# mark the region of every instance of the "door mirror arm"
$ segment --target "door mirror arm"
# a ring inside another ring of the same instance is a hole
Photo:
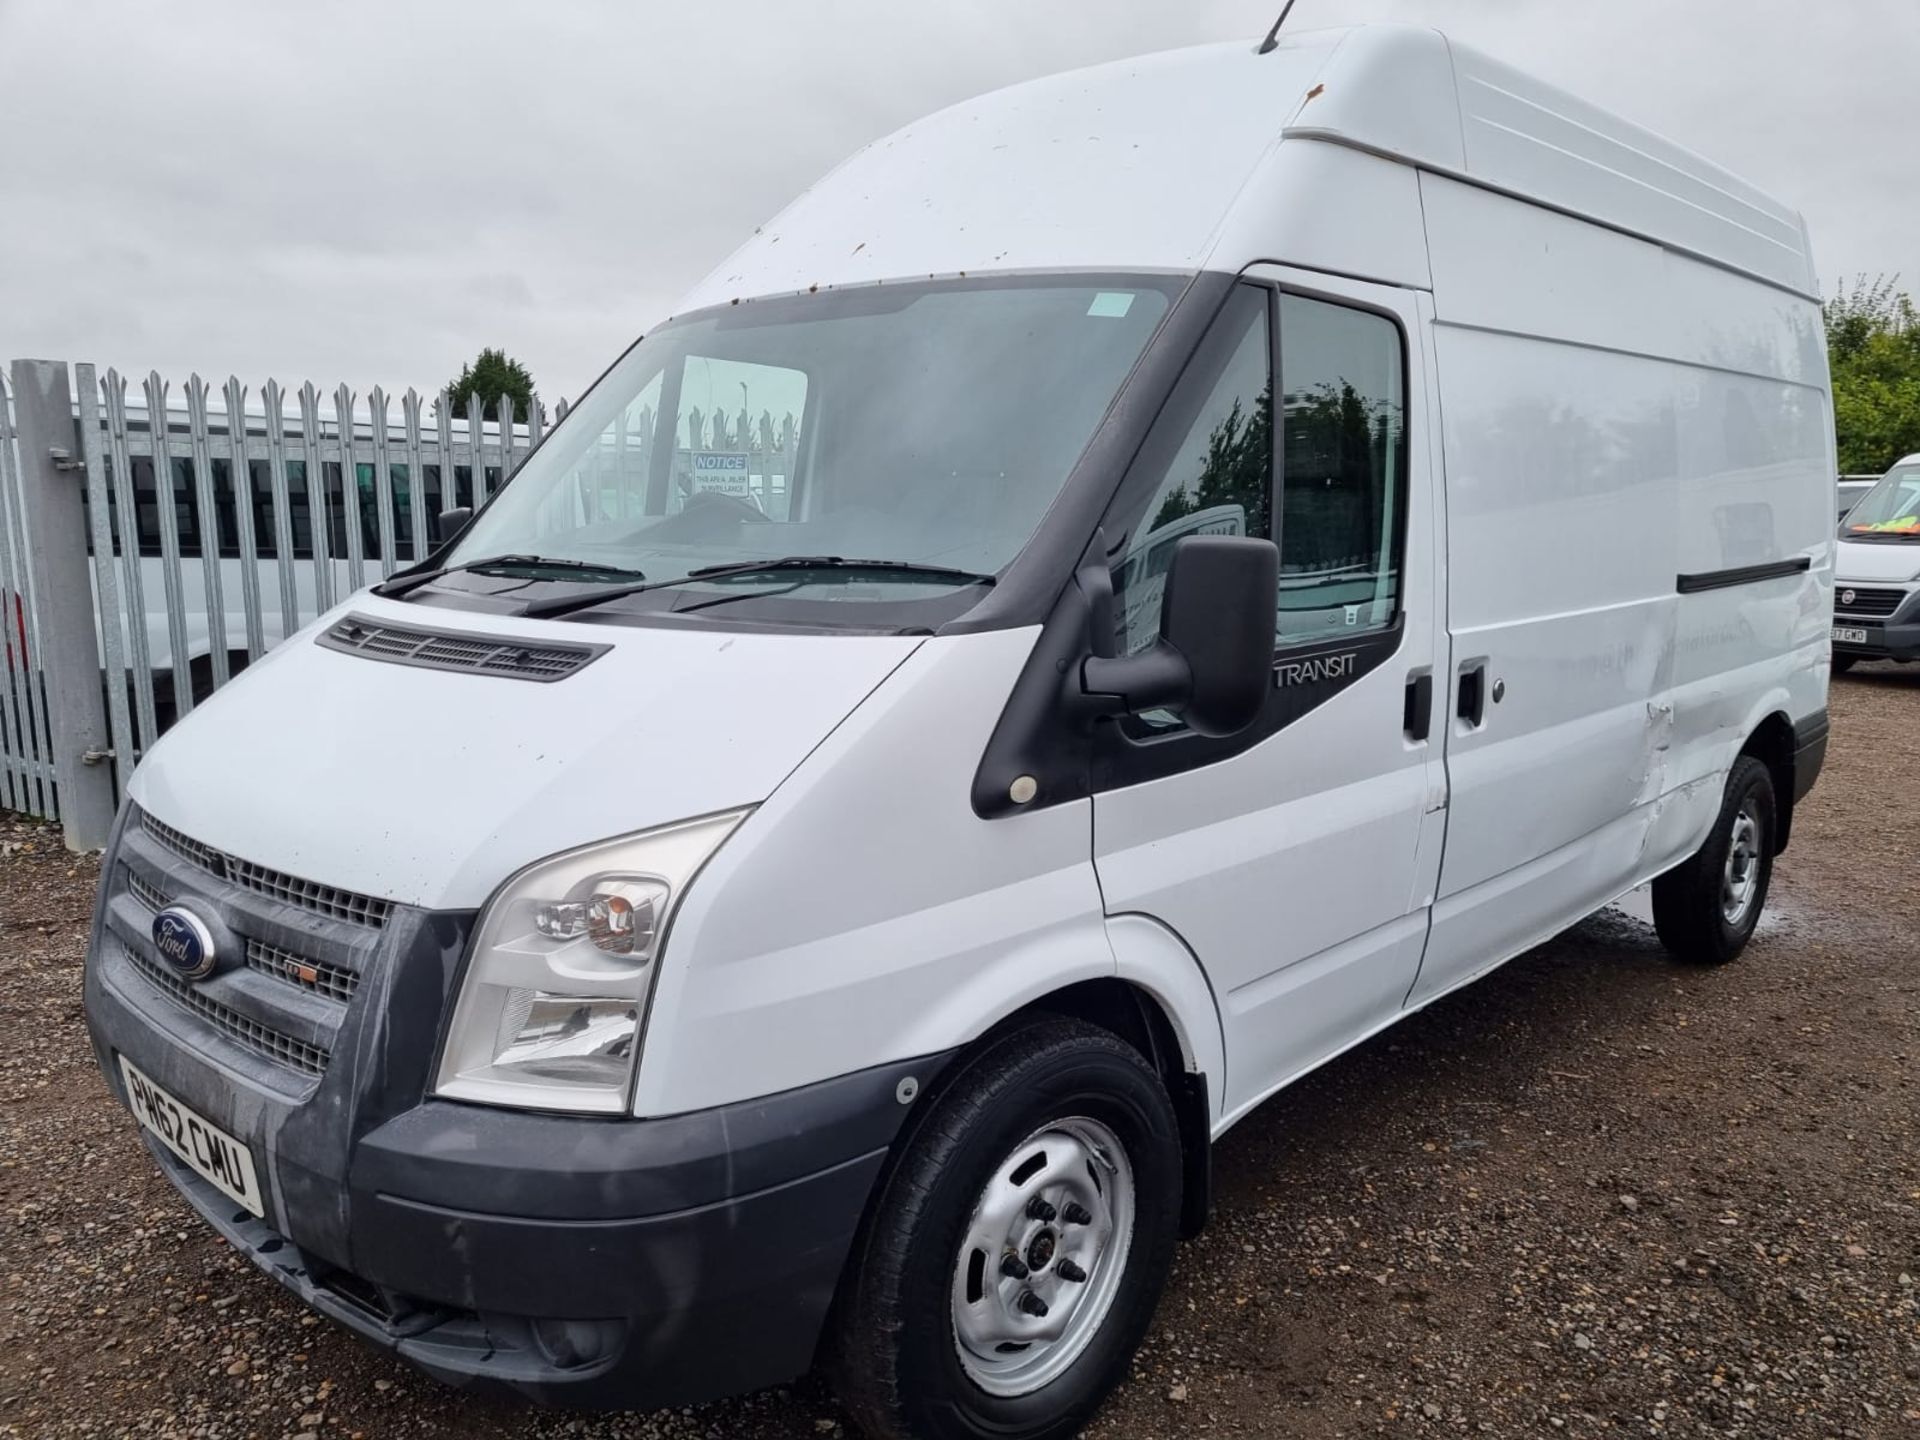
[[[1152,646],[1130,655],[1119,655],[1111,570],[1103,562],[1085,565],[1076,579],[1088,599],[1088,654],[1068,672],[1064,696],[1069,712],[1082,722],[1164,709],[1180,715],[1189,729],[1203,736],[1226,737],[1246,729],[1260,714],[1270,685],[1279,556],[1272,542],[1232,536],[1189,535],[1174,545],[1162,594],[1160,634]]]
[[[1158,708],[1179,710],[1192,694],[1192,674],[1185,658],[1162,636],[1151,648],[1132,655],[1119,655],[1112,571],[1102,560],[1085,565],[1075,578],[1087,602],[1087,655],[1066,674],[1063,698],[1067,709],[1083,727],[1100,718],[1112,718]]]
[[[1107,715],[1136,714],[1162,708],[1178,714],[1186,709],[1194,693],[1193,673],[1186,658],[1163,637],[1148,649],[1130,656],[1114,658],[1090,657],[1082,662],[1079,686],[1081,704],[1092,711]]]
[[[1092,794],[1096,721],[1159,709],[1178,710],[1192,734],[1219,737],[1244,732],[1260,716],[1272,687],[1278,556],[1272,543],[1224,536],[1187,536],[1176,542],[1162,595],[1161,633],[1154,645],[1133,656],[1121,655],[1114,581],[1105,540],[1097,531],[1071,581],[1064,587],[1006,701],[973,779],[970,798],[975,815],[991,820],[1084,798]]]

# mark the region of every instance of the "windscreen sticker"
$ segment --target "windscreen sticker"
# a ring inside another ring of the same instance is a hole
[[[1135,297],[1132,292],[1099,292],[1094,296],[1087,313],[1089,317],[1122,318],[1128,314]]]

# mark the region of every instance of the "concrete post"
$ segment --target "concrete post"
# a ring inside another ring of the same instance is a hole
[[[82,852],[100,849],[107,841],[116,808],[87,547],[83,463],[74,420],[67,366],[59,362],[17,359],[11,366],[29,570],[42,654],[37,657],[44,676],[60,815],[67,848]]]

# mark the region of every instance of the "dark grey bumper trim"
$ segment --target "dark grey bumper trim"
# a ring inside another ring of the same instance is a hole
[[[455,1210],[554,1220],[626,1219],[691,1209],[770,1189],[888,1146],[908,1111],[895,1097],[901,1081],[912,1076],[922,1092],[949,1057],[937,1055],[902,1061],[754,1100],[652,1120],[574,1117],[511,1111],[447,1101],[427,1101],[363,1136],[356,1147],[350,1178],[355,1193],[379,1193]]]
[[[1831,728],[1828,710],[1823,709],[1794,723],[1793,798],[1796,803],[1811,791],[1823,768]]]

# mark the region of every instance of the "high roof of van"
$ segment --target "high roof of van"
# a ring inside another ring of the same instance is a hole
[[[1339,206],[1339,193],[1279,195],[1278,146],[1312,142],[1356,148],[1591,218],[1812,299],[1819,293],[1803,222],[1791,209],[1686,149],[1426,28],[1379,25],[1295,33],[1262,56],[1251,42],[1210,45],[1113,62],[1016,85],[940,111],[867,146],[804,193],[694,289],[682,310],[811,288],[988,271],[1230,269],[1264,258],[1251,217],[1272,214],[1277,204]]]

